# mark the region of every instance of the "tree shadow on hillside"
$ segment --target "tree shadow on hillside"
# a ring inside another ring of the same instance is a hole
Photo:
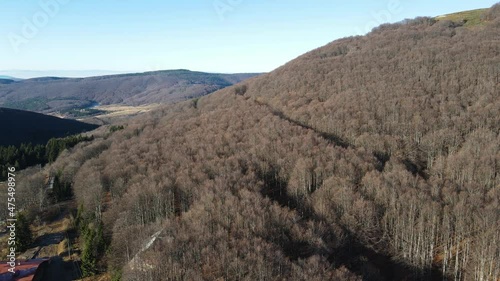
[[[423,280],[446,280],[439,269],[435,268],[428,268],[420,269],[410,265],[393,260],[390,255],[378,252],[368,247],[356,238],[356,235],[345,226],[339,225],[346,235],[346,242],[340,247],[333,249],[319,249],[306,241],[296,241],[292,240],[280,244],[283,252],[290,260],[305,259],[315,255],[320,255],[326,258],[334,267],[345,266],[351,271],[363,277],[363,280],[414,280],[418,279]],[[272,171],[265,173],[258,173],[259,178],[264,182],[264,186],[260,191],[262,195],[279,204],[280,206],[294,210],[304,219],[327,223],[327,221],[316,213],[309,207],[299,202],[287,193],[287,182],[276,177],[278,171]]]
[[[65,261],[59,257],[53,257],[48,261],[41,264],[37,270],[35,277],[32,281],[67,281],[76,280],[82,277],[81,274],[78,263],[71,261]]]

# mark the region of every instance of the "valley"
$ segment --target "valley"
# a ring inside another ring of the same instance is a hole
[[[49,77],[27,79],[18,81],[8,80],[2,80],[10,83],[0,83],[0,107],[4,107],[74,118],[91,115],[98,115],[103,113],[92,108],[95,104],[106,105],[139,106],[161,103],[173,103],[199,97],[255,76],[260,74],[226,74],[208,73],[185,70],[168,70],[162,71],[114,75],[83,78],[71,78]]]
[[[98,111],[95,116],[82,117],[76,120],[88,123],[100,125],[113,124],[134,116],[151,111],[162,105],[159,104],[151,104],[147,105],[137,106],[115,105],[111,105],[97,106],[93,108],[93,109]]]

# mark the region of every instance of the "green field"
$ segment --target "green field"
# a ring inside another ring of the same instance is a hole
[[[449,20],[455,22],[460,22],[465,21],[464,27],[469,27],[483,25],[485,21],[484,22],[483,16],[488,9],[476,9],[478,10],[473,10],[455,13],[440,16],[436,17],[436,20]]]

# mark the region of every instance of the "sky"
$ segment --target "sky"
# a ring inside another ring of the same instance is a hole
[[[372,0],[346,1],[322,0],[113,0],[0,0],[0,75],[10,75],[25,78],[36,76],[89,76],[113,73],[138,72],[172,69],[187,69],[200,71],[229,73],[244,72],[269,72],[302,54],[342,37],[365,34],[379,24],[398,21],[419,16],[435,16],[465,10],[490,7],[500,0],[438,0]]]

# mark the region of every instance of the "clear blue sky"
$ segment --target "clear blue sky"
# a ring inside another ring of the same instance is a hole
[[[452,0],[377,0],[347,1],[319,0],[90,0],[0,0],[0,70],[93,70],[107,70],[133,72],[181,68],[212,72],[267,72],[306,52],[339,38],[367,32],[375,23],[392,22],[423,15],[434,16],[464,10],[489,7],[499,0],[482,0],[468,1]],[[59,3],[44,10],[40,3]],[[28,25],[34,25],[37,30],[29,30]]]

